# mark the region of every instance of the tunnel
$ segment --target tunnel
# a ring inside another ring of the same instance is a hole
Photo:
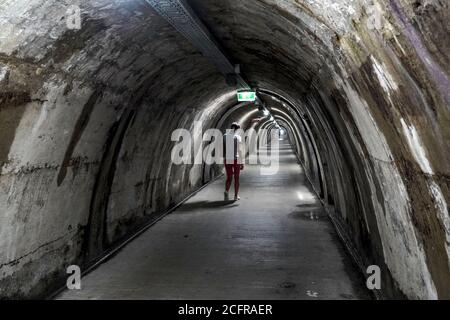
[[[183,128],[195,137],[212,128],[226,130],[235,121],[244,129],[282,129],[280,155],[291,152],[289,170],[282,172],[283,179],[293,179],[301,171],[329,226],[358,280],[364,286],[368,266],[379,266],[381,286],[372,293],[376,299],[450,299],[450,218],[448,208],[450,197],[450,13],[448,0],[191,0],[187,1],[103,0],[6,0],[0,2],[0,298],[4,299],[44,299],[65,286],[68,266],[77,264],[87,275],[117,249],[139,240],[143,232],[151,238],[144,246],[171,244],[170,236],[188,224],[192,231],[204,223],[212,236],[225,235],[226,223],[219,219],[215,226],[174,212],[188,198],[217,184],[217,199],[222,198],[223,167],[203,164],[175,164],[170,160],[175,143],[171,133]],[[240,179],[255,196],[264,185],[272,190],[253,204],[254,213],[245,218],[250,226],[261,223],[256,213],[282,188],[288,194],[298,192],[275,179],[245,181],[246,167]],[[202,39],[206,36],[231,61],[235,73],[225,73]],[[241,78],[257,93],[259,103],[236,101]],[[209,32],[182,32],[193,21]],[[71,18],[78,13],[80,26],[69,28]],[[266,215],[270,216],[284,210],[282,204]],[[295,246],[301,242],[293,234],[289,241]],[[171,253],[161,249],[156,258]],[[301,277],[301,265],[297,273],[292,271],[293,277]],[[246,206],[244,193],[238,206]],[[328,249],[310,244],[311,250]],[[201,141],[199,148],[207,147],[208,141]],[[305,201],[299,194],[296,205]],[[286,281],[285,289],[293,286]]]

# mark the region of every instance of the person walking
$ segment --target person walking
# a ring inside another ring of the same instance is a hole
[[[224,196],[224,201],[229,201],[229,190],[230,190],[233,178],[234,178],[234,185],[235,193],[234,200],[236,201],[240,200],[239,193],[239,181],[240,173],[244,168],[244,157],[242,149],[242,138],[238,135],[237,131],[240,129],[240,125],[235,121],[231,126],[231,130],[227,130],[224,136],[223,150],[225,170],[226,170],[226,180]]]

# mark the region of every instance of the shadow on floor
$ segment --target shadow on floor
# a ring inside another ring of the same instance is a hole
[[[222,207],[227,208],[232,208],[238,206],[238,205],[235,201],[229,200],[231,201],[225,201],[221,200],[223,201],[204,201],[190,202],[186,203],[178,209],[176,210],[179,212],[183,212],[194,211],[198,209],[218,208]]]

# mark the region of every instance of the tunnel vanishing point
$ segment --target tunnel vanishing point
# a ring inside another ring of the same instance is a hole
[[[44,298],[65,284],[67,266],[76,264],[86,269],[143,226],[151,223],[220,174],[219,170],[202,165],[175,165],[171,162],[172,132],[180,127],[193,132],[194,121],[202,121],[204,128],[226,129],[234,120],[249,128],[255,116],[264,117],[257,106],[236,101],[239,79],[246,79],[280,125],[287,130],[292,148],[353,261],[363,272],[370,264],[381,267],[381,299],[450,299],[450,68],[450,3],[446,0],[202,0],[177,1],[111,0],[0,0],[0,297],[5,299]],[[192,17],[176,16],[187,2],[201,25],[208,29],[207,37],[232,61],[235,71],[224,75],[226,66],[217,65],[217,55],[204,47],[200,36],[173,27],[173,19],[178,18],[186,28]],[[80,9],[81,27],[68,29],[68,7],[75,5]],[[157,8],[174,7],[163,15]]]

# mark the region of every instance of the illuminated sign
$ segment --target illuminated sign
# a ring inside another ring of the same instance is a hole
[[[256,99],[256,92],[252,91],[243,91],[237,93],[237,97],[239,102],[254,102]]]

